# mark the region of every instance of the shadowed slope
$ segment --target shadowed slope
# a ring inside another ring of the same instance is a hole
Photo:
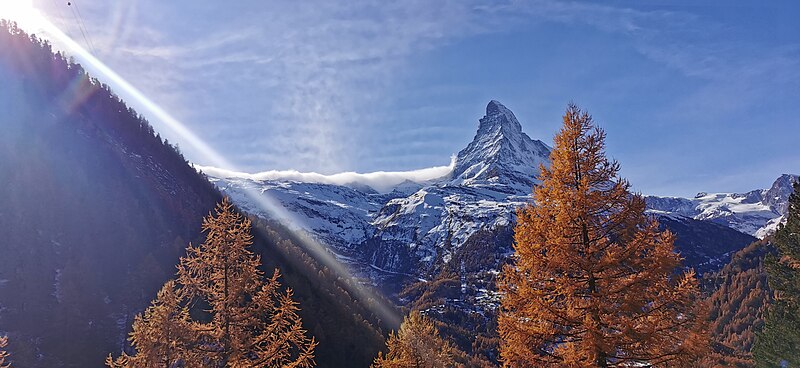
[[[166,279],[174,277],[175,264],[189,242],[201,242],[200,221],[221,197],[215,188],[189,165],[176,149],[157,135],[149,124],[103,85],[87,76],[81,67],[52,52],[50,46],[3,22],[0,26],[0,146],[0,229],[3,233],[0,248],[0,330],[10,333],[9,347],[15,367],[101,367],[106,354],[122,350],[134,315],[143,310]],[[284,285],[292,287],[303,310],[303,323],[320,342],[317,356],[321,366],[367,366],[383,342],[377,318],[371,315],[365,301],[355,301],[347,292],[347,280],[323,268],[275,224],[260,224],[254,248],[262,256],[267,270],[280,267]]]

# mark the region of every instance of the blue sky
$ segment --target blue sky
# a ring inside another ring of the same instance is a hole
[[[472,139],[487,102],[495,98],[514,111],[528,134],[549,144],[560,125],[560,116],[569,100],[587,109],[607,132],[608,153],[621,162],[623,173],[638,191],[649,194],[690,196],[699,191],[744,191],[768,186],[782,172],[800,173],[800,3],[727,1],[725,7],[712,5],[718,1],[447,1],[307,1],[293,2],[237,1],[75,0],[89,38],[84,41],[75,15],[64,0],[38,0],[33,4],[81,44],[91,42],[96,56],[180,120],[241,170],[252,171],[292,169],[329,174],[342,171],[408,170],[443,165]],[[173,142],[178,142],[188,159],[204,164],[203,157],[153,120],[153,125]]]

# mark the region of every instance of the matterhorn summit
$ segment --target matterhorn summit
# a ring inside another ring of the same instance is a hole
[[[458,153],[452,177],[454,184],[477,186],[487,186],[497,190],[521,194],[530,193],[538,174],[540,164],[548,165],[551,148],[541,141],[532,139],[522,131],[522,127],[512,111],[499,102],[492,99],[486,107],[486,115],[480,119],[478,130],[472,142]]]

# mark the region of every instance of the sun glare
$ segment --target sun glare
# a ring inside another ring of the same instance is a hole
[[[30,0],[0,0],[0,17],[17,22],[19,27],[30,33],[41,33],[58,48],[66,49],[81,62],[84,68],[98,75],[131,102],[149,112],[148,116],[162,123],[164,127],[175,133],[199,153],[202,158],[213,165],[221,167],[236,168],[226,158],[211,147],[184,124],[166,111],[114,71],[43,16]],[[315,255],[318,260],[341,275],[353,277],[349,269],[341,263],[317,241],[301,234],[296,234],[306,250]],[[263,209],[272,214],[274,218],[278,218],[290,223],[299,223],[299,220],[283,207],[278,201],[255,190],[249,190],[245,193]],[[393,309],[379,302],[372,306],[374,312],[384,320],[396,325],[400,325],[400,319]],[[354,283],[348,291],[355,293],[360,300],[379,300],[369,286]]]
[[[0,19],[5,19],[16,22],[19,27],[31,33],[43,30],[44,26],[42,13],[32,4],[34,3],[30,0],[0,0]]]
[[[163,124],[163,126],[181,137],[183,141],[196,150],[204,160],[218,167],[235,168],[226,158],[211,147],[184,124],[166,111],[105,64],[52,23],[34,6],[31,0],[0,0],[0,19],[6,19],[16,22],[19,27],[30,33],[35,33],[53,43],[56,48],[68,50],[69,54],[77,58],[85,68],[99,76],[130,102],[148,112],[148,116]],[[316,256],[318,260],[341,275],[353,277],[349,269],[338,261],[322,244],[309,237],[299,236],[305,249]],[[249,190],[245,193],[263,209],[272,214],[274,218],[279,218],[290,223],[300,223],[298,219],[285,209],[278,201],[255,190]],[[399,317],[392,308],[377,301],[372,307],[374,312],[384,320],[396,325],[400,324]],[[348,291],[356,294],[360,300],[379,300],[369,286],[354,283]]]

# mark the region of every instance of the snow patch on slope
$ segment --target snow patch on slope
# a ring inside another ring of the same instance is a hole
[[[372,235],[373,231],[370,223],[373,213],[377,212],[390,195],[381,195],[374,191],[365,191],[339,185],[288,181],[257,181],[245,178],[230,178],[222,179],[212,177],[208,178],[245,211],[266,219],[274,219],[295,230],[303,230],[314,238],[335,249],[337,255],[345,256],[348,250]],[[277,214],[263,209],[249,197],[255,192],[280,206],[289,218],[276,218]]]
[[[788,207],[788,198],[792,191],[792,184],[797,179],[797,175],[784,174],[775,180],[770,189],[755,190],[745,193],[698,193],[694,198],[662,197],[651,196],[647,197],[648,210],[652,213],[683,216],[699,220],[709,220],[757,237],[763,238],[774,232],[782,221]]]

